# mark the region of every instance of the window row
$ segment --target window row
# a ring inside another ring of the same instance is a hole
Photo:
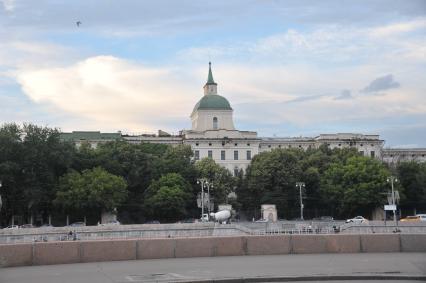
[[[226,143],[225,141],[222,141],[222,145],[223,147]],[[196,141],[195,146],[199,146],[200,144],[197,142]],[[211,146],[214,144],[210,142],[209,141],[208,145]],[[234,143],[234,146],[238,146],[238,143]],[[247,146],[251,146],[251,144],[249,143],[246,144]]]
[[[221,150],[220,155],[220,160],[227,160],[226,157],[226,152],[225,150]],[[239,151],[237,150],[236,149],[233,153],[233,160],[239,160]],[[199,160],[200,158],[200,152],[199,150],[195,150],[194,153],[194,158],[195,160]],[[251,150],[247,150],[246,153],[246,160],[251,160],[252,158]],[[213,150],[208,150],[207,155],[207,157],[214,159],[213,156]]]

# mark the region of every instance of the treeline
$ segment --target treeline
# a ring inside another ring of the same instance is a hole
[[[235,180],[229,171],[216,164],[211,160],[204,160],[194,165],[191,147],[182,145],[175,147],[158,144],[131,144],[121,141],[100,144],[93,150],[88,143],[76,148],[72,143],[60,141],[60,132],[55,129],[26,124],[22,126],[15,124],[5,124],[0,127],[0,180],[2,184],[0,191],[3,203],[0,213],[0,226],[7,226],[14,215],[15,222],[28,223],[32,215],[35,224],[47,223],[50,214],[55,225],[63,225],[68,214],[71,222],[80,221],[86,216],[88,223],[95,224],[99,221],[101,213],[117,210],[119,220],[124,223],[142,223],[153,219],[165,222],[173,222],[188,217],[199,217],[200,213],[197,207],[196,197],[200,189],[196,182],[197,178],[215,178],[214,195],[217,202],[223,202],[234,185]]]
[[[32,215],[35,224],[46,223],[50,214],[54,224],[63,225],[68,214],[71,221],[81,221],[84,216],[89,224],[98,223],[102,212],[116,211],[122,223],[142,223],[154,219],[163,222],[174,222],[188,217],[200,218],[200,212],[196,200],[200,187],[196,182],[198,178],[207,178],[213,182],[212,194],[216,204],[230,202],[239,213],[239,217],[249,219],[260,217],[260,205],[266,203],[276,204],[280,218],[292,219],[299,216],[299,191],[295,186],[295,182],[305,182],[303,200],[305,207],[305,218],[327,215],[342,218],[357,215],[369,216],[373,210],[387,202],[386,195],[391,185],[385,181],[389,175],[397,175],[400,181],[394,186],[400,193],[402,207],[407,210],[426,208],[426,164],[402,163],[396,168],[388,168],[378,160],[360,156],[354,149],[331,150],[326,147],[304,151],[295,149],[278,149],[256,155],[246,173],[233,177],[228,170],[218,165],[211,159],[204,159],[194,164],[191,147],[183,145],[174,147],[160,144],[131,144],[121,141],[100,144],[93,150],[88,143],[77,148],[71,143],[61,141],[59,130],[28,124],[21,126],[14,124],[5,124],[0,127],[0,193],[3,203],[0,213],[0,226],[9,225],[13,215],[16,222],[27,223]],[[238,198],[228,197],[231,192],[235,192]]]

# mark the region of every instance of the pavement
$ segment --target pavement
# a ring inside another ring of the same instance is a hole
[[[294,281],[303,282],[375,282],[379,280],[383,282],[413,282],[426,281],[426,253],[359,253],[355,254],[327,254],[256,256],[185,258],[88,263],[40,266],[13,267],[0,269],[0,283],[48,283],[52,282],[71,283],[106,283],[151,282],[290,282]]]

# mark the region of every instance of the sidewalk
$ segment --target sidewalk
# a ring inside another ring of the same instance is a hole
[[[52,282],[73,283],[135,282],[193,282],[211,279],[234,279],[225,282],[246,282],[241,278],[264,278],[266,279],[251,282],[268,282],[267,278],[273,279],[298,277],[299,281],[304,278],[308,281],[340,277],[343,281],[349,278],[364,281],[364,279],[385,279],[381,276],[389,276],[388,280],[405,278],[405,276],[418,276],[426,280],[426,253],[399,253],[361,254],[326,254],[304,255],[250,256],[187,258],[110,262],[41,266],[16,267],[0,269],[0,283],[48,283]],[[408,277],[404,282],[409,282],[412,278]]]

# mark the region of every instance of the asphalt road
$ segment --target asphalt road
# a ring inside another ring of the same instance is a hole
[[[315,281],[329,277],[340,280],[331,282],[345,282],[349,279],[356,279],[360,282],[370,282],[359,276],[370,276],[380,278],[380,276],[397,276],[381,282],[411,282],[410,278],[400,281],[405,276],[421,276],[426,279],[426,253],[388,253],[370,254],[327,254],[303,255],[251,256],[165,259],[75,264],[43,266],[35,266],[6,268],[0,269],[0,283],[48,283],[52,282],[71,283],[99,283],[156,282],[193,282],[201,280],[216,279],[258,278],[258,282],[268,282],[268,278],[292,278],[297,277],[301,281]],[[339,279],[335,276],[344,276]]]

